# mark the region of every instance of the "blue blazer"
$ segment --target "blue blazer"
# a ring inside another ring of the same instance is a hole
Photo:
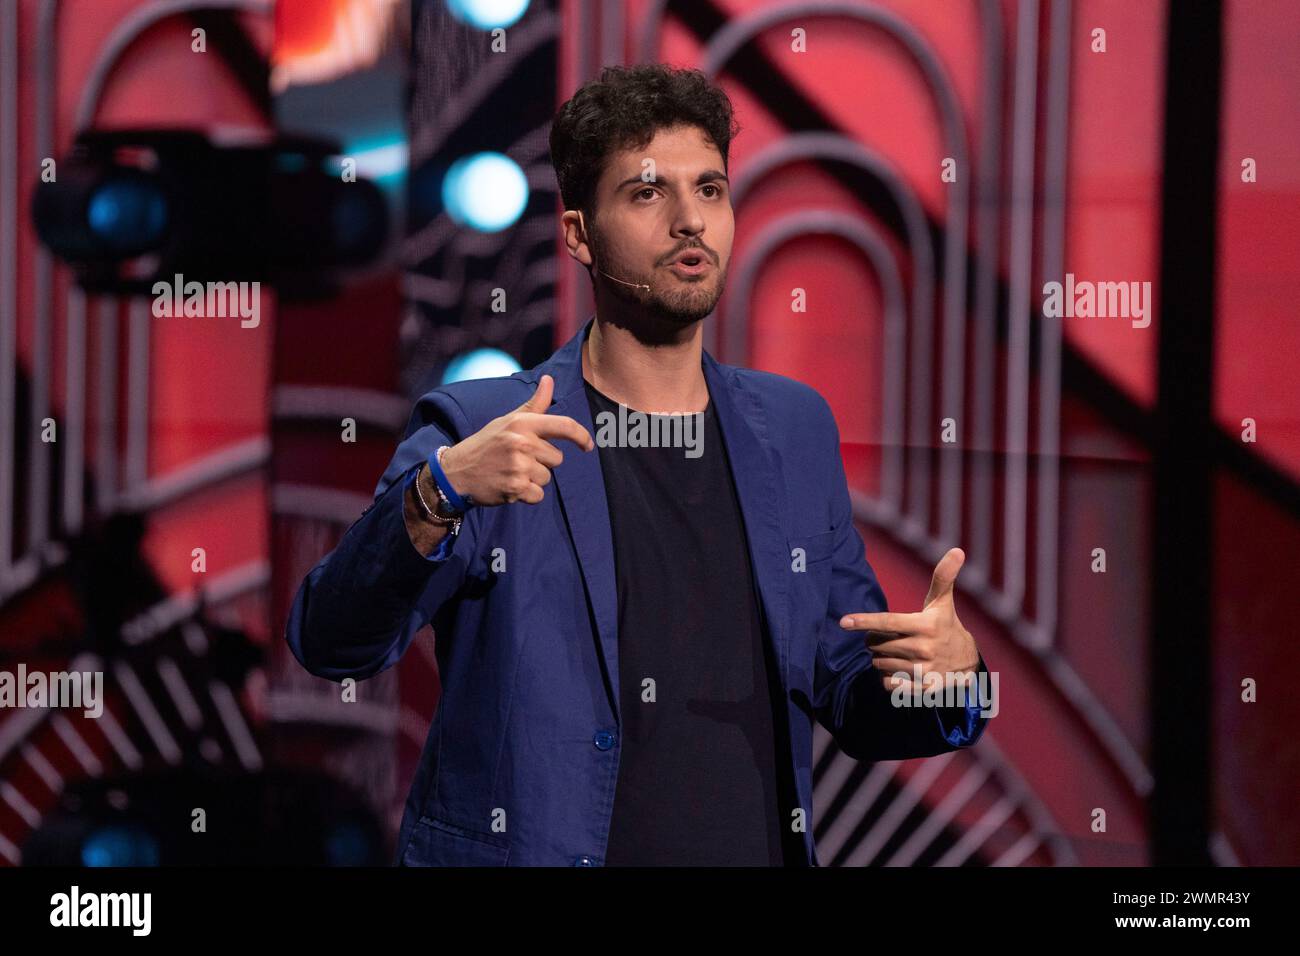
[[[311,673],[335,681],[367,678],[395,664],[424,623],[433,622],[442,692],[405,807],[394,861],[400,865],[603,865],[620,757],[617,604],[611,529],[599,455],[561,441],[563,457],[541,503],[471,509],[459,532],[428,558],[416,551],[405,530],[402,495],[420,463],[441,444],[454,444],[526,401],[544,372],[555,378],[551,414],[570,416],[596,435],[583,383],[580,349],[593,318],[570,341],[539,366],[507,377],[458,382],[433,389],[420,398],[370,506],[300,585],[288,619],[286,639],[297,660]],[[977,701],[960,708],[895,708],[872,665],[862,632],[838,627],[844,613],[888,609],[853,520],[836,424],[827,402],[813,388],[781,375],[720,364],[705,350],[701,361],[734,475],[764,616],[764,638],[774,650],[789,716],[792,770],[802,814],[806,864],[818,866],[812,831],[813,720],[825,726],[843,752],[858,760],[893,760],[934,755],[975,744],[987,722]]]

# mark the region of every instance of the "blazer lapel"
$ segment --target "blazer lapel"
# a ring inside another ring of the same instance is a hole
[[[785,511],[785,494],[769,451],[770,445],[767,419],[755,395],[737,382],[734,370],[720,364],[705,350],[703,357],[705,376],[723,436],[742,513],[757,589],[777,657],[783,691],[788,693],[787,641],[788,637],[787,615],[790,553],[780,517]]]
[[[566,442],[563,462],[552,471],[562,511],[572,539],[591,603],[599,640],[599,647],[611,697],[611,707],[621,727],[618,656],[617,651],[617,595],[611,527],[598,447],[587,453]],[[581,349],[594,316],[546,363],[538,368],[538,374],[549,373],[555,380],[552,405],[547,413],[570,417],[583,425],[594,438],[595,432],[582,374]]]

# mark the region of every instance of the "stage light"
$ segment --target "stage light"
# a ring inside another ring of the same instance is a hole
[[[48,249],[72,266],[77,281],[86,291],[148,295],[158,281],[169,282],[177,273],[197,282],[273,282],[282,298],[307,299],[331,295],[340,283],[339,270],[367,265],[381,253],[389,237],[389,207],[382,191],[364,175],[349,179],[338,174],[338,143],[313,137],[265,134],[229,142],[216,142],[200,131],[168,129],[89,130],[79,135],[70,154],[59,163],[59,179],[34,186],[31,205],[36,233]],[[404,145],[387,139],[384,152],[361,154],[367,165],[401,170]]]
[[[401,138],[367,144],[350,145],[345,151],[343,155],[355,161],[357,174],[384,187],[395,186],[407,172],[409,153],[409,144]]]
[[[481,348],[455,357],[447,366],[443,375],[442,384],[448,384],[459,381],[510,376],[522,368],[515,359],[503,351],[491,348]]]
[[[150,177],[125,172],[106,181],[94,190],[87,203],[87,219],[92,233],[118,254],[135,255],[154,247],[161,239],[168,220],[168,204],[159,184]]]
[[[93,832],[83,843],[81,853],[83,866],[92,867],[159,866],[159,847],[153,836],[138,827],[130,826],[108,826]]]
[[[442,195],[444,206],[455,222],[483,232],[494,232],[507,228],[516,222],[526,207],[529,193],[525,174],[514,161],[500,153],[484,152],[459,160],[452,164],[443,182]]]
[[[447,0],[447,7],[454,17],[472,26],[485,30],[508,27],[517,22],[528,8],[530,0]]]

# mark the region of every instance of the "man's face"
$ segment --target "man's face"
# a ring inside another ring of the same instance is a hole
[[[713,310],[724,288],[734,233],[734,219],[728,182],[720,153],[699,127],[682,126],[660,130],[644,148],[611,153],[595,190],[596,220],[586,219],[590,254],[598,271],[595,280],[619,298],[630,299],[671,320],[686,325],[707,317]],[[649,285],[649,291],[612,281],[600,271],[627,282]],[[677,261],[683,254],[689,262]]]

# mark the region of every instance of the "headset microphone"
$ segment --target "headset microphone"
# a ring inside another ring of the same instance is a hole
[[[650,292],[651,286],[644,284],[632,283],[616,278],[602,270],[598,270],[602,274],[616,282],[645,290]]]
[[[639,283],[633,283],[617,278],[602,270],[598,270],[602,274],[616,282],[633,287],[646,290],[647,292],[651,290],[650,285]],[[581,210],[579,210],[580,223],[582,223],[584,238],[587,236],[584,219]]]

